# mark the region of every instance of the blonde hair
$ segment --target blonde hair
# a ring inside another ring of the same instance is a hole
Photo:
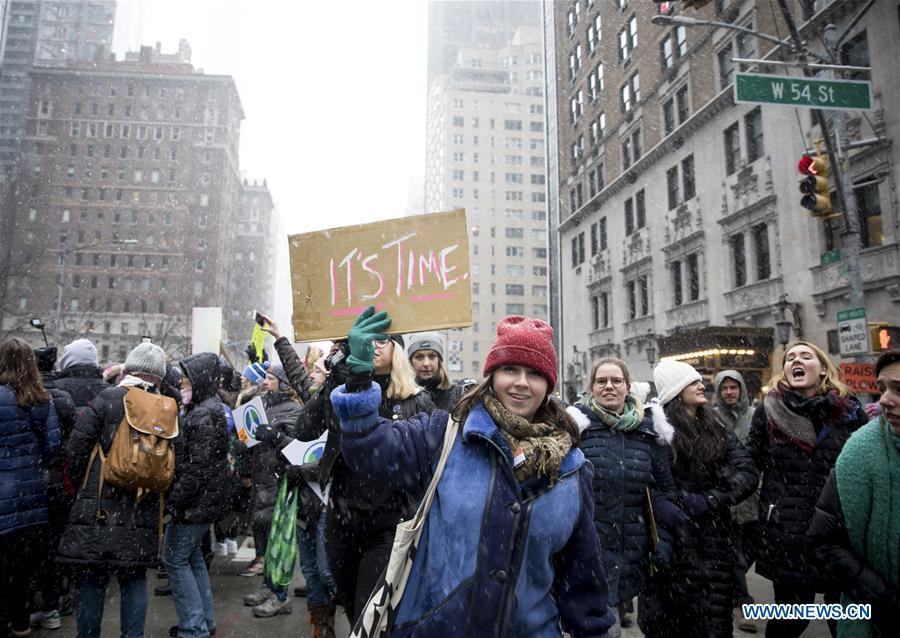
[[[415,378],[415,373],[406,355],[404,348],[392,340],[393,349],[392,350],[390,380],[386,394],[388,398],[402,400],[418,394],[421,389],[416,383]]]
[[[788,353],[797,346],[806,346],[814,352],[825,372],[824,376],[816,388],[816,395],[826,395],[830,390],[837,390],[841,397],[846,397],[855,394],[840,380],[840,371],[821,348],[808,341],[799,340],[790,343],[786,346],[782,358],[780,371],[771,378],[768,385],[775,387],[780,385],[790,387],[784,371],[784,367]]]

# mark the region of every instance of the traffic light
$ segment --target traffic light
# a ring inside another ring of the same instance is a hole
[[[807,177],[802,178],[799,184],[800,191],[803,195],[800,202],[803,207],[811,211],[812,216],[819,217],[828,217],[832,216],[829,175],[829,164],[827,156],[820,154],[813,156],[804,153],[798,164],[798,171]]]
[[[887,323],[881,322],[879,323],[869,323],[869,330],[870,344],[872,352],[882,352],[888,350],[895,350],[900,349],[900,328],[893,326],[888,326]]]

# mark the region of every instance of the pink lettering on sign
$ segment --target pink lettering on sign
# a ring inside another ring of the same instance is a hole
[[[396,248],[396,280],[393,292],[397,297],[405,298],[418,303],[452,298],[456,292],[438,293],[425,292],[438,285],[445,291],[468,279],[470,273],[456,274],[458,267],[452,263],[453,254],[459,247],[458,243],[424,251],[418,251],[409,247],[408,241],[417,235],[416,231],[386,242],[381,248],[390,251]],[[384,301],[387,294],[387,278],[378,265],[380,253],[365,255],[357,248],[353,248],[335,263],[336,258],[330,258],[329,270],[332,316],[359,314],[366,306],[361,302]],[[340,308],[339,298],[346,299],[346,308]]]

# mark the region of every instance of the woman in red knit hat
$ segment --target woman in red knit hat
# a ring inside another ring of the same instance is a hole
[[[484,363],[484,381],[463,397],[451,414],[441,410],[404,420],[378,418],[381,388],[370,381],[374,355],[373,340],[383,339],[391,319],[369,307],[349,331],[351,378],[330,396],[341,421],[343,455],[355,470],[401,488],[420,498],[430,484],[442,451],[445,432],[452,420],[459,425],[437,485],[402,596],[391,617],[388,634],[406,636],[466,636],[476,627],[479,635],[559,638],[564,630],[578,636],[604,636],[614,620],[607,607],[607,589],[593,517],[592,470],[578,447],[578,426],[551,395],[556,383],[557,357],[552,344],[552,328],[543,321],[518,316],[508,317],[497,326],[497,337]]]

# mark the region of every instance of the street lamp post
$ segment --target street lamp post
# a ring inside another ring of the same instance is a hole
[[[85,246],[69,247],[67,242],[63,242],[60,254],[60,265],[57,300],[55,317],[54,336],[55,344],[59,344],[61,333],[63,294],[65,285],[66,269],[66,263],[69,253],[76,252],[107,245],[134,245],[139,242],[134,239],[127,239],[125,240],[112,240],[92,244]]]

